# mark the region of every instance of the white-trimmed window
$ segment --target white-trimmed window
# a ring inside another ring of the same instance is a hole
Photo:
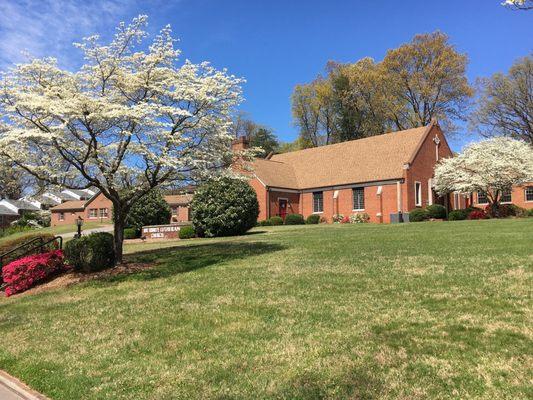
[[[533,186],[527,186],[525,189],[525,201],[529,202],[533,202]]]
[[[501,203],[511,203],[512,201],[512,193],[511,189],[507,189],[509,190],[504,190],[501,195]]]
[[[101,208],[99,209],[100,213],[100,218],[107,218],[108,216],[108,209],[106,208]]]
[[[64,219],[64,213],[62,212],[60,212],[58,216],[59,221],[63,221]]]
[[[89,218],[97,218],[98,216],[98,209],[94,208],[90,208],[92,209],[89,209]]]
[[[417,182],[419,181],[415,182],[415,206],[422,206],[422,186],[421,182]]]
[[[356,188],[353,188],[353,210],[356,211],[364,210],[365,208],[364,195],[364,187],[360,187]]]
[[[319,192],[313,192],[313,212],[315,213],[319,213],[323,212],[323,192],[321,191]]]
[[[477,203],[480,204],[488,204],[488,198],[486,193],[482,191],[478,191],[477,194]]]

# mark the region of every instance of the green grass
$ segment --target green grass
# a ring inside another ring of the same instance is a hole
[[[0,299],[0,367],[54,399],[403,399],[532,399],[533,332],[532,325],[533,219],[525,219],[391,225],[330,225],[257,228],[245,237],[152,244],[140,244],[127,248],[130,260],[158,263],[155,268],[133,275],[77,285],[58,291]]]
[[[57,235],[65,234],[66,233],[74,232],[78,229],[73,223],[68,225],[61,225],[54,227],[48,227],[39,229],[35,229],[19,232],[6,236],[0,237],[0,243],[10,240],[29,235],[37,233],[51,233]],[[108,223],[104,222],[91,222],[85,222],[83,226],[83,230],[97,228],[108,225]]]

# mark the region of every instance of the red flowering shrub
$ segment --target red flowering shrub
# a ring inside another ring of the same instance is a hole
[[[486,212],[482,210],[474,210],[473,212],[472,210],[468,216],[468,219],[471,220],[485,219],[489,217],[488,216]]]
[[[6,284],[5,291],[6,297],[26,290],[34,286],[38,283],[53,275],[66,271],[69,267],[65,266],[63,252],[60,250],[56,250],[46,253],[31,255],[14,261],[6,265],[2,269],[2,275],[4,283]]]
[[[341,221],[342,224],[346,224],[350,223],[350,217],[348,216],[344,216]]]

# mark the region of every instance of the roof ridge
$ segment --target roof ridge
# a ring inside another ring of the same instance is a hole
[[[388,132],[351,140],[335,143],[314,147],[307,148],[283,153],[274,154],[273,157],[282,155],[302,152],[315,151],[318,149],[330,148],[336,146],[345,145],[348,143],[358,142],[365,141],[371,139],[381,138],[386,136],[395,135],[403,133],[414,130],[425,129],[432,126],[431,122],[430,124],[423,126],[405,129],[404,130]],[[281,162],[283,161],[271,160],[265,160],[268,161]]]

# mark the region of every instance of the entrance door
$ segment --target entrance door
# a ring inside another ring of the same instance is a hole
[[[284,221],[287,214],[287,203],[288,203],[286,199],[280,199],[278,200],[279,204],[279,215]]]

